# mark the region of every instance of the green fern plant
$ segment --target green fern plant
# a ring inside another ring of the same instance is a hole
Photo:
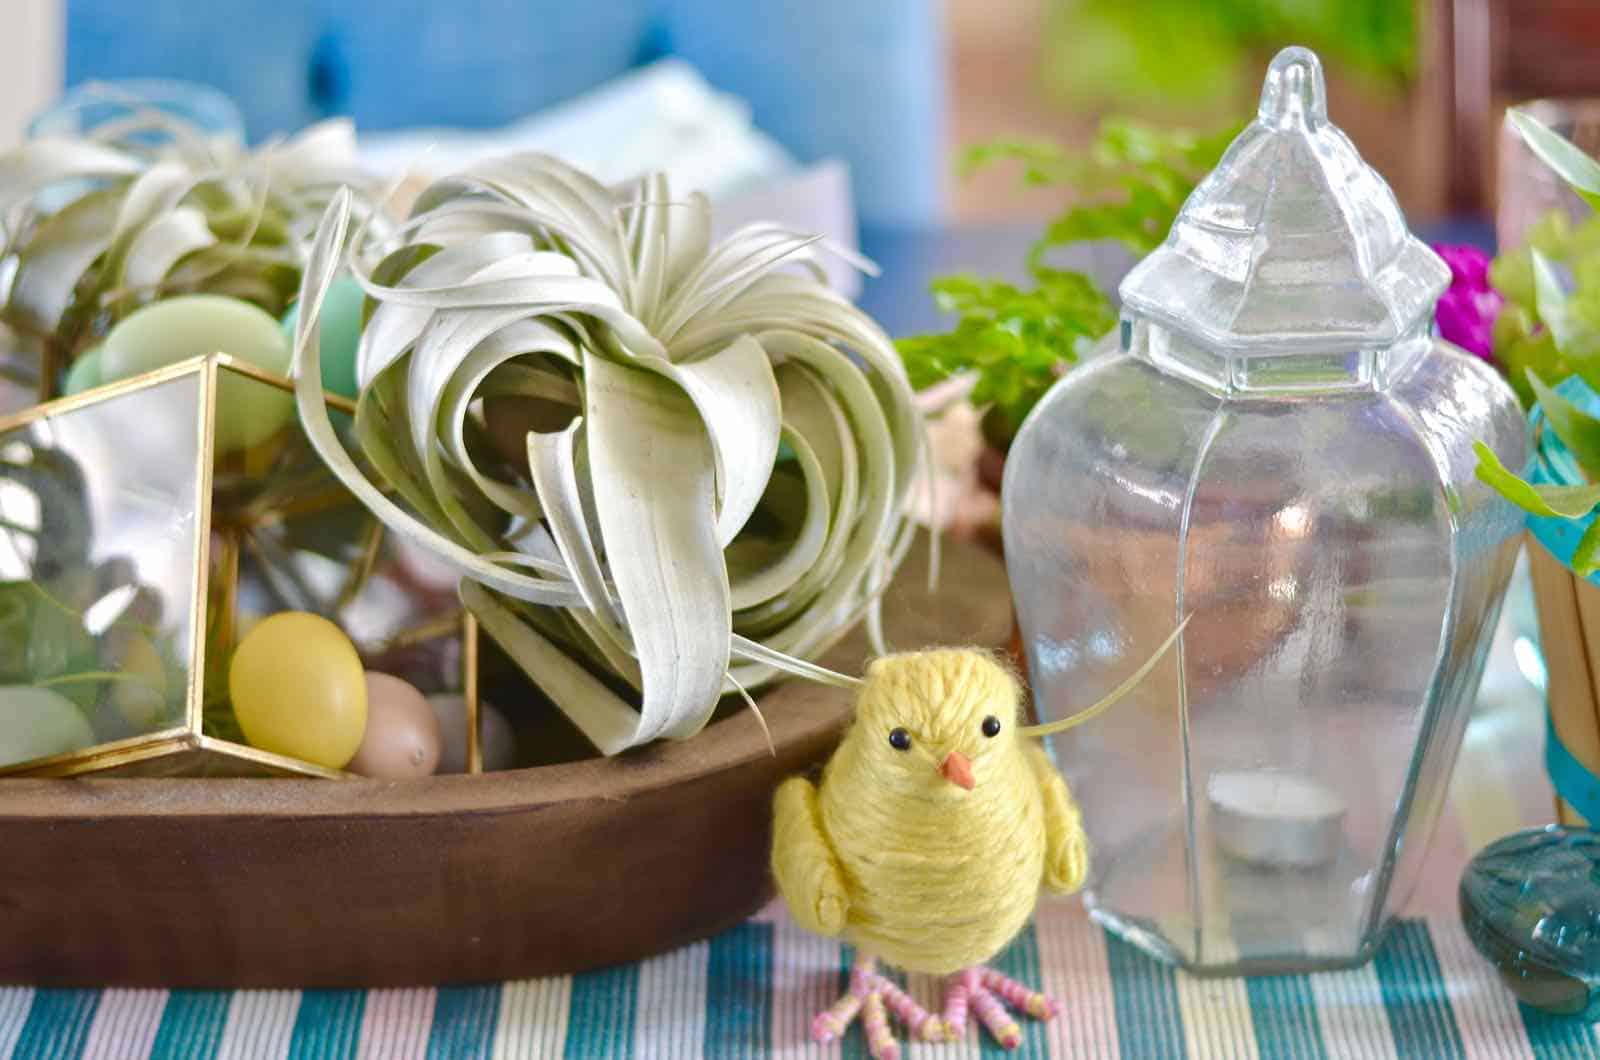
[[[913,385],[921,389],[960,373],[975,373],[972,402],[989,410],[985,428],[994,441],[1007,443],[1034,404],[1081,352],[1115,325],[1116,315],[1108,294],[1088,275],[1049,264],[1055,250],[1085,241],[1116,240],[1141,257],[1161,243],[1188,194],[1213,167],[1242,126],[1235,124],[1207,135],[1159,130],[1128,120],[1106,120],[1087,149],[1075,152],[1050,143],[1008,139],[968,149],[960,163],[963,174],[1000,162],[1020,165],[1024,184],[1060,187],[1073,194],[1073,203],[1051,221],[1026,252],[1025,268],[1030,284],[1022,286],[998,278],[959,274],[936,278],[931,289],[939,308],[958,317],[950,332],[904,338],[896,343]]]

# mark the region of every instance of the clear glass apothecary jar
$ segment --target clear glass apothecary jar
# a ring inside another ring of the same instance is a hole
[[[1327,117],[1322,71],[1313,53],[1292,47],[1272,61],[1256,118],[1186,203],[1165,244],[1137,265],[1122,284],[1122,323],[1101,354],[1060,381],[1026,421],[1009,455],[1003,492],[1006,557],[1040,714],[1057,719],[1097,700],[1138,667],[1184,616],[1192,616],[1177,646],[1132,696],[1099,720],[1056,737],[1055,752],[1081,804],[1093,850],[1086,898],[1095,917],[1142,948],[1202,973],[1252,973],[1339,967],[1367,960],[1413,886],[1441,803],[1519,543],[1519,513],[1474,478],[1473,441],[1485,441],[1510,468],[1525,462],[1525,424],[1511,390],[1485,363],[1431,336],[1433,306],[1449,279],[1443,262],[1410,234],[1392,192]]]

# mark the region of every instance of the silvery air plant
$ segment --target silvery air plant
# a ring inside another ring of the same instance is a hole
[[[745,692],[783,672],[853,684],[809,661],[870,612],[912,539],[903,504],[922,451],[921,426],[903,368],[882,330],[821,280],[818,240],[771,225],[751,225],[713,244],[709,204],[699,193],[676,197],[659,174],[613,189],[552,158],[528,154],[487,161],[425,189],[406,224],[379,238],[352,221],[349,196],[336,197],[322,220],[304,277],[294,360],[301,421],[326,463],[393,532],[433,553],[460,574],[462,599],[491,634],[603,753],[700,731],[723,694]],[[355,435],[370,476],[338,441],[319,387],[318,312],[334,275],[347,266],[367,293],[369,313],[357,353],[359,396]]]
[[[354,187],[356,209],[365,213],[373,183],[358,169],[354,128],[345,120],[328,121],[249,151],[230,138],[211,136],[187,121],[106,88],[106,98],[123,106],[125,116],[77,135],[38,136],[0,155],[0,320],[21,333],[41,338],[57,368],[95,343],[117,320],[152,300],[180,293],[206,292],[243,298],[277,317],[297,290],[311,231],[337,188]]]

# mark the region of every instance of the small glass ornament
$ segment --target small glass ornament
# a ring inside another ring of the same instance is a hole
[[[151,78],[93,81],[77,85],[31,120],[26,133],[30,139],[53,137],[73,138],[103,136],[131,122],[149,126],[152,116],[172,121],[172,128],[163,134],[152,130],[141,134],[145,140],[160,147],[184,136],[201,135],[218,151],[236,153],[242,151],[245,141],[244,119],[237,105],[224,92],[197,82]]]
[[[1517,999],[1549,1014],[1600,1021],[1600,835],[1590,830],[1552,826],[1516,833],[1492,843],[1472,859],[1462,875],[1459,888],[1460,911],[1466,933],[1480,953],[1493,964]]]
[[[1185,616],[1190,619],[1177,648],[1127,701],[1098,721],[1057,737],[1056,752],[1083,809],[1093,851],[1087,901],[1095,917],[1144,949],[1200,972],[1243,974],[1348,966],[1369,959],[1415,882],[1484,663],[1518,545],[1519,513],[1473,477],[1473,440],[1484,440],[1510,468],[1524,465],[1525,425],[1511,390],[1486,364],[1431,336],[1432,310],[1450,275],[1442,260],[1409,233],[1392,192],[1327,117],[1322,69],[1311,51],[1289,47],[1271,62],[1257,117],[1186,203],[1166,241],[1125,278],[1121,326],[1092,361],[1060,381],[1026,421],[1009,455],[1004,486],[1006,557],[1040,714],[1060,718],[1117,687]]]

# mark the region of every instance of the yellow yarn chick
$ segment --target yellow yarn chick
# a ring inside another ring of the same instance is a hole
[[[1016,678],[989,654],[968,648],[890,655],[871,663],[859,694],[854,721],[816,786],[801,776],[787,780],[776,793],[772,866],[779,890],[797,921],[812,932],[843,937],[859,950],[849,992],[816,1018],[811,1029],[818,1042],[835,1040],[860,1014],[872,1057],[893,1060],[900,1051],[887,1022],[890,1010],[912,1035],[925,1041],[956,1040],[964,1034],[969,1007],[1003,1047],[1020,1045],[1022,1031],[1005,1006],[1048,1020],[1059,1010],[1054,1001],[984,966],[1013,939],[1029,919],[1042,889],[1070,894],[1085,880],[1089,855],[1080,816],[1065,783],[1032,737],[1053,732],[1096,716],[1138,683],[1176,638],[1177,632],[1141,670],[1095,707],[1048,726],[1022,727],[1022,693]],[[906,970],[951,975],[942,1014],[929,1013],[876,968],[879,959]]]

